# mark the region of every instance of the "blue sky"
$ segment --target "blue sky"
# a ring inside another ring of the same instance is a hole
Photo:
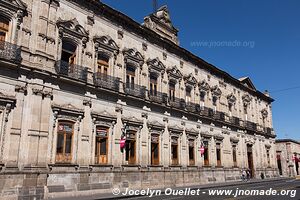
[[[291,138],[300,140],[300,107],[298,103],[300,96],[300,11],[300,0],[289,0],[285,1],[279,0],[228,0],[224,1],[220,0],[203,0],[199,1],[191,0],[180,1],[168,0],[158,0],[158,6],[166,4],[170,11],[172,22],[179,30],[180,45],[200,57],[232,75],[237,78],[245,76],[249,76],[259,91],[269,90],[272,97],[276,100],[273,104],[273,121],[275,131],[279,138]],[[128,1],[114,0],[103,0],[101,1],[120,11],[139,22],[143,22],[143,17],[152,12],[152,0],[132,0]],[[228,44],[231,42],[240,42],[241,46],[233,46]],[[299,87],[295,89],[284,90],[292,87]],[[206,41],[211,46],[204,46]]]

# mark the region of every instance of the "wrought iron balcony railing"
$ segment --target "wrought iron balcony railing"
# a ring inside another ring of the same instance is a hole
[[[168,98],[166,93],[162,93],[157,91],[150,91],[152,90],[148,91],[148,95],[150,100],[157,103],[165,103],[166,105],[167,101],[167,97]]]
[[[22,59],[21,56],[21,48],[17,45],[8,42],[2,41],[0,41],[0,59],[6,60],[15,63],[20,63]]]
[[[272,135],[272,128],[265,127],[264,130],[265,133],[270,135],[271,133]]]
[[[200,105],[198,104],[193,103],[189,102],[186,104],[186,107],[187,111],[196,113],[200,112]]]
[[[217,111],[214,111],[214,119],[221,121],[225,121],[225,113]]]
[[[231,118],[230,116],[230,123],[236,126],[240,126],[240,119],[237,117],[232,116]]]
[[[256,131],[257,129],[257,124],[249,121],[245,121],[245,127],[249,130]]]
[[[72,78],[84,81],[87,81],[87,68],[79,65],[73,64],[69,64],[68,62],[61,60],[57,61],[56,62],[56,71],[58,74],[66,76]]]
[[[114,77],[104,74],[97,72],[98,73],[94,73],[94,83],[96,86],[115,91],[119,91],[119,87],[120,79],[116,77]]]
[[[125,83],[124,86],[125,86],[124,88],[124,92],[129,95],[135,96],[136,97],[145,98],[146,94],[146,87],[138,85],[137,84]]]
[[[209,108],[202,106],[200,108],[200,115],[203,116],[209,117],[209,111],[210,113]]]
[[[184,99],[180,99],[175,97],[170,98],[169,96],[169,102],[170,106],[180,109],[185,109],[186,105],[185,101]]]

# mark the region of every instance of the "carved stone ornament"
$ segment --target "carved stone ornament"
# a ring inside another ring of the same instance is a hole
[[[242,96],[242,100],[245,108],[246,107],[249,105],[250,105],[252,98],[247,94],[246,94]]]
[[[61,119],[74,121],[78,121],[80,122],[84,115],[84,110],[82,109],[77,108],[74,106],[70,104],[59,105],[57,104],[52,104],[52,107],[51,105],[54,115],[54,122],[53,126],[55,126],[56,122],[57,119]]]
[[[20,25],[22,22],[23,18],[26,14],[27,5],[21,0],[1,0],[0,3],[0,11],[3,16],[9,19],[15,18],[17,22],[17,28],[20,29]]]
[[[125,116],[121,118],[122,122],[122,123],[128,127],[128,131],[129,130],[139,131],[142,128],[143,124],[143,120],[141,119],[139,119],[134,116]]]
[[[105,110],[106,111],[98,112],[92,111],[91,114],[92,120],[93,118],[93,122],[95,125],[106,126],[104,127],[109,127],[113,126],[116,122],[117,118],[117,116],[110,113]]]
[[[196,85],[197,81],[195,77],[194,77],[192,73],[189,74],[183,77],[184,81],[186,86],[193,87]]]
[[[262,115],[262,116],[264,119],[268,117],[268,113],[267,109],[264,109],[261,111]]]
[[[212,96],[219,97],[221,96],[222,92],[219,88],[218,86],[214,86],[211,88]]]
[[[198,86],[200,91],[205,91],[206,92],[210,90],[210,87],[208,83],[204,80],[202,81],[198,84]]]
[[[171,78],[177,80],[175,81],[180,81],[178,80],[182,79],[183,76],[179,69],[175,66],[172,67],[168,68],[167,71],[169,78],[169,79]]]
[[[184,130],[183,127],[181,127],[176,124],[171,124],[173,125],[170,125],[167,127],[169,132],[171,132],[173,135],[173,133],[178,134],[182,134]]]
[[[95,36],[93,39],[93,40],[95,44],[95,50],[98,51],[108,54],[106,55],[110,57],[113,55],[116,56],[119,52],[119,48],[115,41],[109,36],[107,35],[103,36]]]
[[[132,65],[134,67],[142,67],[142,66],[144,63],[144,58],[140,52],[135,48],[130,48],[132,49],[125,48],[123,51],[124,58],[124,62],[127,64]]]
[[[161,74],[163,74],[164,73],[166,68],[164,64],[158,59],[160,58],[155,58],[153,59],[148,59],[146,63],[147,63],[148,67],[150,73],[154,73],[158,75]]]
[[[197,129],[191,128],[186,128],[185,130],[186,134],[190,135],[195,136],[195,137],[199,135],[199,131]]]
[[[59,31],[59,34],[61,38],[68,38],[78,43],[81,41],[81,44],[85,47],[89,37],[89,32],[83,28],[84,27],[80,25],[76,18],[75,18],[71,20],[63,20],[60,18],[59,18],[56,23]]]
[[[148,128],[151,130],[156,130],[163,131],[165,128],[165,124],[161,123],[157,121],[149,121],[147,124]]]
[[[228,103],[232,105],[236,103],[236,98],[232,93],[227,96]]]

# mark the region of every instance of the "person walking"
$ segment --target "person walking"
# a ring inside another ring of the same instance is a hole
[[[241,177],[242,181],[245,181],[246,180],[246,176],[247,174],[244,168],[242,171],[242,173]]]
[[[250,170],[248,168],[247,173],[247,181],[251,180],[250,179]]]

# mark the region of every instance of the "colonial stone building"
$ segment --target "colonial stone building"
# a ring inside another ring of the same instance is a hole
[[[300,162],[300,142],[290,139],[279,139],[277,140],[276,141],[276,150],[277,164],[279,172],[279,174],[286,177],[290,177],[299,176],[300,174],[300,166],[299,168]]]
[[[272,127],[272,118],[271,105],[273,99],[257,90],[248,77],[237,79],[179,46],[177,34],[178,30],[172,25],[167,7],[162,7],[157,12],[146,17],[142,25],[123,14],[98,1],[84,0],[0,0],[0,169],[0,194],[5,200],[9,197],[35,195],[42,198],[75,194],[86,194],[108,192],[114,187],[127,188],[167,187],[239,180],[241,168],[250,168],[253,177],[258,177],[262,171],[269,178],[277,175],[276,165],[275,137]]]

